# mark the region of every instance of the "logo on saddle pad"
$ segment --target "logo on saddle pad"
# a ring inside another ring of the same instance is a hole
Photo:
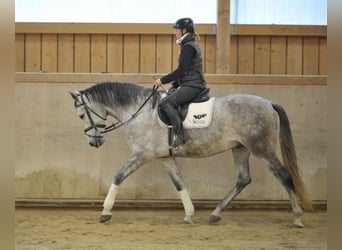
[[[205,128],[209,126],[211,122],[212,116],[212,109],[214,98],[214,96],[207,101],[198,103],[190,103],[188,106],[186,115],[183,121],[183,127],[187,129],[201,128]],[[158,120],[161,126],[166,127],[167,127],[167,124],[163,121],[162,121],[159,116]]]

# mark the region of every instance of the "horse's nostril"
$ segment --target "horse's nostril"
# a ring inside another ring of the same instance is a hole
[[[97,148],[101,146],[102,144],[102,143],[97,141],[95,142],[89,142],[89,145],[93,147],[96,147]]]

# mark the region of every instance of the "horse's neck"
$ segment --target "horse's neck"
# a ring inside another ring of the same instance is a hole
[[[123,106],[118,105],[115,107],[109,107],[107,106],[105,107],[106,111],[108,114],[116,119],[118,119],[121,121],[125,121],[131,118],[134,113],[140,108],[139,104],[133,103],[131,105],[127,105]]]
[[[146,92],[145,94],[143,90],[139,90],[142,92],[139,92],[137,96],[131,96],[122,103],[122,102],[117,100],[113,100],[113,105],[106,104],[102,104],[105,108],[108,115],[113,116],[113,117],[122,121],[128,120],[129,119],[141,108],[146,109],[148,104],[146,106],[142,107],[148,97]],[[132,91],[136,94],[138,92]],[[128,102],[125,101],[130,101]]]

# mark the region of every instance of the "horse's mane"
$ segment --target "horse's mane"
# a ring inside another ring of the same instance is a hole
[[[124,106],[132,104],[132,102],[141,102],[140,98],[146,98],[152,91],[152,89],[146,88],[142,86],[135,83],[119,82],[103,82],[94,85],[82,91],[89,99],[94,101],[108,106],[117,105]]]

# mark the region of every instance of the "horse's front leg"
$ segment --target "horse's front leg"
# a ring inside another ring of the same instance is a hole
[[[171,158],[162,162],[162,163],[167,171],[173,182],[179,194],[185,211],[185,215],[184,220],[186,223],[193,224],[192,217],[194,213],[194,207],[181,175],[177,164],[175,159]]]
[[[129,158],[127,162],[125,164],[116,174],[107,194],[107,195],[103,204],[103,208],[100,219],[100,222],[103,223],[110,221],[112,217],[112,213],[111,211],[114,205],[114,204],[117,194],[119,186],[127,177],[133,173],[141,166],[147,162],[147,160],[142,157],[141,154],[132,154]]]

